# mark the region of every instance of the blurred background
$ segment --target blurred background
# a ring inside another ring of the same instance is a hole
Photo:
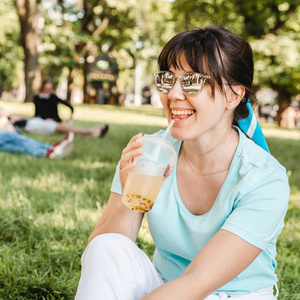
[[[121,0],[1,0],[0,7],[0,99],[8,101],[31,102],[35,93],[38,93],[43,78],[51,78],[55,82],[58,96],[74,104],[87,103],[96,104],[125,105],[132,104],[136,105],[149,104],[160,107],[159,95],[155,91],[151,74],[157,70],[156,59],[162,47],[174,34],[189,28],[201,27],[212,24],[223,25],[248,40],[254,49],[255,69],[254,89],[258,98],[257,113],[261,119],[270,122],[281,123],[283,111],[292,106],[294,118],[292,125],[287,125],[283,122],[282,127],[300,127],[295,111],[299,116],[300,86],[300,9],[298,0],[263,0],[259,1],[221,0]]]

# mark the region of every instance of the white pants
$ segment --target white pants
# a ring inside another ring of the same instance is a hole
[[[120,234],[111,233],[97,236],[89,243],[82,256],[81,261],[82,265],[81,276],[75,298],[75,300],[139,300],[156,288],[165,283],[156,271],[152,263],[146,254],[141,250],[128,238]],[[245,295],[238,295],[223,293],[208,296],[205,300],[240,299],[257,300],[270,300],[277,299],[277,295],[273,297],[273,286]]]
[[[37,117],[36,117],[29,119],[26,123],[26,124],[24,128],[25,131],[31,133],[38,133],[50,135],[54,133],[55,133],[57,125],[57,122],[56,122],[52,120],[45,120],[41,118]]]

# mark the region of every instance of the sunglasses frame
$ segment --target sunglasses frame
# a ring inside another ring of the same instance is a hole
[[[154,72],[153,74],[155,83],[157,90],[161,93],[169,93],[172,89],[176,83],[178,77],[180,80],[180,84],[182,89],[184,93],[191,96],[198,95],[202,90],[205,84],[206,80],[212,78],[208,75],[206,75],[195,72],[188,72],[182,75],[183,76],[175,75],[173,72],[169,71],[161,71],[157,72]],[[199,90],[195,93],[191,93],[185,92],[185,87],[189,87],[187,86],[184,87],[182,83],[182,80],[184,76],[188,75],[189,74],[195,74],[199,76],[198,79],[200,79],[203,81],[201,86]],[[172,77],[174,78],[172,86],[168,91],[164,92],[160,91],[160,89],[158,88],[156,79],[157,77],[160,73],[169,73],[174,76]]]

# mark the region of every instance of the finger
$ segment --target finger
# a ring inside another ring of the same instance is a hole
[[[122,155],[120,162],[120,169],[124,168],[126,165],[133,162],[135,157],[137,157],[141,155],[143,151],[141,148],[139,148],[130,151]]]
[[[142,136],[142,134],[137,134],[139,135],[134,136],[128,143],[126,147],[123,149],[122,154],[122,155],[125,154],[130,151],[134,149],[136,149],[142,146],[142,142],[143,141],[139,140]]]
[[[173,170],[173,166],[168,165],[168,166],[163,176],[165,180],[167,178],[168,178]]]
[[[137,163],[138,162],[135,161],[128,163],[126,166],[121,169],[120,170],[120,175],[122,175],[126,177],[127,177],[128,173],[135,168],[135,167]]]
[[[134,142],[139,139],[142,138],[142,133],[138,133],[138,134],[132,137],[128,144],[132,142]]]
[[[134,157],[140,156],[142,153],[142,149],[141,151],[142,144],[143,144],[141,140],[139,140],[142,136],[142,134],[138,134],[132,138],[124,149],[123,149],[120,162],[120,167],[121,169],[125,166],[130,162],[133,161]]]

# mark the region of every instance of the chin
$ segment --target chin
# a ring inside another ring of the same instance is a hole
[[[171,130],[170,134],[171,134],[172,137],[179,140],[183,140],[185,136],[182,132],[180,132],[177,130]]]

